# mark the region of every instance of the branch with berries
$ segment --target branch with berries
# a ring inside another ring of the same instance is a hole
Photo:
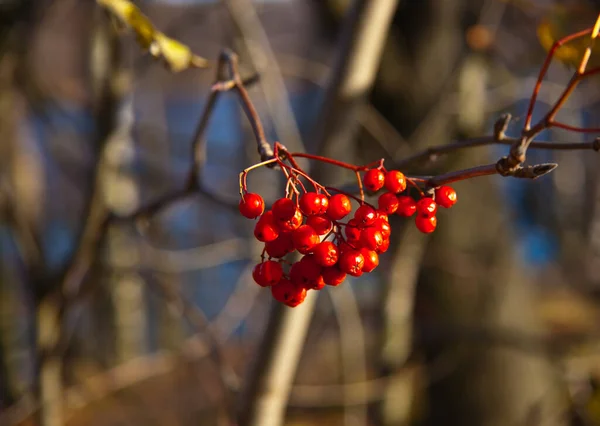
[[[566,37],[556,42],[550,51],[541,69],[531,97],[521,137],[511,138],[505,135],[511,116],[506,113],[495,123],[493,136],[428,149],[401,162],[404,167],[415,160],[428,159],[459,149],[499,143],[511,145],[510,154],[494,163],[427,177],[405,176],[400,170],[387,170],[382,159],[366,165],[353,165],[333,159],[310,154],[289,152],[281,143],[275,142],[272,155],[265,155],[263,133],[255,131],[262,128],[257,114],[247,114],[253,127],[262,161],[240,172],[240,194],[239,211],[244,217],[257,220],[254,229],[254,237],[264,244],[261,260],[254,268],[253,277],[258,286],[270,287],[273,298],[291,307],[299,306],[309,290],[322,290],[326,285],[338,286],[350,275],[356,277],[373,271],[379,264],[379,255],[385,252],[390,244],[391,229],[388,218],[392,214],[407,217],[415,216],[415,226],[423,233],[432,233],[437,227],[438,207],[451,208],[457,201],[457,195],[450,183],[482,176],[498,174],[505,177],[536,179],[552,171],[558,166],[554,163],[525,165],[527,148],[570,150],[586,149],[599,150],[600,139],[580,144],[556,144],[548,142],[535,142],[534,138],[545,129],[557,127],[576,132],[599,133],[598,128],[578,128],[556,121],[555,116],[582,80],[600,73],[600,68],[586,70],[592,47],[600,31],[600,15],[593,28]],[[532,116],[538,94],[552,57],[560,46],[575,39],[590,36],[590,43],[572,77],[557,101],[539,122],[532,126]],[[296,157],[327,163],[353,172],[358,186],[358,196],[341,189],[323,186],[298,165]],[[276,168],[282,173],[286,183],[284,196],[274,202],[271,208],[265,212],[265,202],[259,194],[248,191],[246,179],[249,172],[263,166]],[[372,196],[382,191],[375,206],[365,201],[365,188]],[[246,111],[255,112],[248,97],[241,97]],[[297,252],[303,256],[291,262],[291,254]],[[353,202],[356,206],[352,219]]]

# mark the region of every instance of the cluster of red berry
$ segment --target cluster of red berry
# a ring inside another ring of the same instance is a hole
[[[253,278],[259,285],[270,288],[275,299],[293,308],[302,303],[308,290],[320,290],[326,285],[336,286],[342,283],[348,275],[357,277],[374,270],[379,264],[379,255],[389,249],[391,229],[387,216],[394,213],[407,217],[417,213],[416,226],[423,232],[429,233],[435,229],[437,205],[450,208],[456,201],[456,194],[451,187],[440,187],[435,192],[435,200],[431,197],[422,197],[417,203],[410,195],[399,195],[407,189],[407,179],[400,171],[384,172],[378,168],[367,170],[363,180],[364,185],[370,192],[376,192],[385,187],[386,192],[379,197],[377,208],[349,194],[339,193],[332,195],[323,187],[277,200],[266,213],[264,201],[260,195],[243,191],[239,209],[242,215],[251,219],[259,218],[255,225],[254,234],[257,240],[265,243],[261,262],[253,269]],[[296,250],[304,256],[299,260],[290,264],[282,258]],[[352,211],[351,198],[360,203],[352,218],[343,223]]]

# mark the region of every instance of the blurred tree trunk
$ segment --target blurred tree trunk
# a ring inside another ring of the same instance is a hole
[[[430,385],[428,389],[428,425],[471,424],[484,425],[535,424],[536,419],[544,419],[539,424],[553,424],[559,419],[543,417],[556,401],[551,371],[543,353],[533,353],[522,347],[510,348],[488,343],[500,338],[497,331],[507,330],[518,335],[540,334],[539,325],[531,310],[535,293],[524,276],[510,234],[510,224],[494,185],[495,177],[456,184],[460,202],[451,212],[439,212],[439,230],[433,237],[429,237],[417,293],[416,333],[427,357]],[[435,110],[439,101],[449,88],[456,90],[460,75],[455,70],[470,77],[458,85],[458,91],[482,84],[486,71],[481,61],[464,60],[463,37],[471,6],[476,10],[477,2],[467,0],[448,2],[430,1],[404,2],[398,13],[395,29],[384,58],[374,100],[405,137],[411,137],[412,148],[418,150],[426,146],[442,144],[471,132],[481,133],[487,131],[476,126],[482,121],[454,117]],[[384,369],[396,370],[407,357],[411,337],[409,320],[402,324],[398,312],[406,313],[414,277],[408,269],[407,275],[389,282],[388,299],[386,322],[388,330],[398,329],[398,335],[388,331],[383,354]],[[391,388],[382,405],[382,423],[386,425],[408,424],[409,406],[397,398],[414,398],[411,389],[412,383],[407,380],[403,386]],[[444,168],[456,169],[492,161],[484,150],[466,151],[443,162]],[[465,106],[476,112],[478,99],[466,97]],[[397,250],[419,250],[414,245],[401,241]],[[440,364],[448,367],[441,373]]]

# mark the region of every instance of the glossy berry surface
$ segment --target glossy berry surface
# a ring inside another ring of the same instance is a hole
[[[436,229],[437,225],[437,220],[436,216],[429,216],[417,215],[415,219],[415,223],[417,228],[424,233],[432,233]]]
[[[254,193],[245,193],[239,203],[238,207],[241,214],[246,218],[253,219],[263,214],[265,207],[264,201],[262,197],[258,194]]]
[[[292,233],[292,239],[295,247],[300,253],[305,254],[311,251],[319,242],[319,237],[313,228],[308,225],[302,225]]]
[[[353,276],[360,276],[362,273],[362,269],[364,265],[364,257],[359,251],[355,250],[348,250],[341,253],[338,264],[341,271]]]
[[[362,205],[355,211],[354,219],[359,227],[364,227],[372,225],[376,221],[377,217],[376,210],[368,205]]]
[[[325,235],[331,231],[333,227],[333,223],[327,216],[323,215],[318,215],[316,216],[311,216],[307,218],[306,223],[309,226],[313,228],[318,235]]]
[[[455,190],[449,186],[441,186],[435,190],[435,200],[437,204],[445,208],[449,208],[456,204],[457,200],[457,195]]]
[[[383,243],[383,237],[380,231],[373,227],[365,229],[361,231],[360,240],[361,246],[367,248],[371,250],[377,250]]]
[[[311,216],[316,215],[321,213],[321,205],[322,199],[320,195],[315,192],[308,192],[301,196],[299,200],[299,206],[302,213],[307,216]]]
[[[297,208],[295,203],[291,199],[287,198],[281,198],[276,200],[271,209],[275,218],[279,221],[285,221],[289,220],[296,214]]]
[[[378,209],[388,214],[392,214],[396,212],[399,206],[398,198],[395,194],[390,192],[383,193],[378,199]]]
[[[363,178],[363,184],[369,191],[376,192],[383,188],[385,180],[385,174],[381,170],[375,169],[369,169],[365,174]]]
[[[337,263],[339,255],[339,251],[336,245],[329,241],[324,241],[316,245],[313,251],[313,255],[316,262],[320,265],[326,267],[335,265]]]
[[[327,216],[333,220],[341,220],[351,212],[352,208],[350,200],[346,195],[342,194],[337,194],[332,196],[329,200],[329,205],[327,211]]]
[[[366,248],[361,248],[360,251],[363,256],[364,260],[364,264],[362,270],[362,271],[367,273],[373,271],[379,264],[379,257],[376,251],[370,250]]]
[[[279,283],[271,287],[271,290],[273,298],[278,301],[285,304],[290,307],[296,307],[305,300],[306,294],[306,289],[293,284],[290,280],[282,279]]]
[[[387,172],[385,176],[385,188],[390,192],[396,194],[403,192],[406,188],[406,180],[405,175],[401,172],[396,170],[392,170]]]
[[[274,220],[272,212],[269,211],[260,217],[258,221],[255,226],[254,232],[255,238],[259,241],[263,242],[267,242],[274,241],[279,235],[279,229],[277,225]]]
[[[399,196],[398,199],[399,204],[398,208],[396,212],[399,216],[408,217],[412,216],[416,212],[417,208],[417,204],[413,198],[409,196]]]
[[[417,202],[417,211],[420,216],[430,217],[435,215],[437,211],[437,205],[435,201],[430,197],[424,197]]]
[[[282,279],[283,275],[283,271],[282,267],[280,263],[273,261],[269,260],[256,265],[253,270],[252,274],[254,281],[258,284],[263,287],[272,286],[278,283]]]
[[[339,269],[337,266],[323,268],[322,272],[322,276],[325,284],[332,286],[337,286],[343,282],[346,278],[347,274]]]
[[[270,257],[279,258],[283,257],[294,250],[294,244],[292,238],[291,232],[284,232],[279,234],[279,235],[276,239],[265,244],[265,251]]]

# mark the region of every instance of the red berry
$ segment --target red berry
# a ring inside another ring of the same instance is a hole
[[[437,220],[436,216],[430,216],[416,215],[415,222],[416,226],[421,232],[426,233],[432,233],[436,228],[437,224]]]
[[[385,178],[385,186],[388,191],[396,194],[402,192],[406,189],[406,179],[403,173],[399,171],[393,170],[386,173]]]
[[[294,247],[291,232],[283,232],[273,241],[267,242],[265,245],[265,249],[268,255],[275,258],[280,258],[293,251]]]
[[[361,205],[356,211],[354,215],[354,219],[359,227],[365,227],[370,226],[374,223],[377,218],[376,210],[368,205]]]
[[[258,264],[254,267],[252,274],[254,281],[258,284],[263,287],[276,285],[283,277],[283,272],[282,267],[280,263],[273,261],[269,260]]]
[[[424,197],[417,202],[417,210],[420,216],[430,217],[435,215],[437,211],[437,205],[434,200],[430,197]]]
[[[261,215],[264,211],[265,206],[263,198],[259,194],[253,193],[245,193],[239,203],[239,210],[242,215],[247,218],[253,219]]]
[[[348,222],[345,228],[345,234],[347,242],[351,245],[357,247],[355,246],[359,245],[360,240],[361,230],[358,228],[358,224],[355,218],[348,221]]]
[[[313,256],[304,256],[301,260],[293,264],[290,270],[290,278],[293,283],[305,289],[317,289],[321,284],[321,267],[315,260]]]
[[[373,271],[379,264],[379,257],[376,251],[370,250],[362,247],[360,251],[364,258],[364,265],[362,271],[367,273]]]
[[[291,307],[297,306],[305,300],[306,294],[306,289],[295,285],[290,281],[284,278],[277,284],[271,287],[272,297],[273,295],[274,299]]]
[[[381,189],[384,185],[385,177],[384,173],[380,170],[376,169],[369,169],[365,174],[363,179],[363,183],[366,188],[370,191],[375,192]]]
[[[290,219],[284,220],[277,220],[277,224],[281,230],[286,231],[292,231],[298,228],[302,223],[303,218],[302,214],[300,210],[296,209],[295,213]]]
[[[333,220],[339,220],[343,218],[349,214],[352,209],[351,203],[349,198],[345,195],[341,194],[336,194],[330,198],[328,207],[327,211],[327,215]]]
[[[327,195],[325,194],[318,194],[320,201],[320,206],[319,213],[317,214],[322,214],[320,215],[326,214],[329,204],[329,199]]]
[[[269,211],[263,214],[255,225],[254,234],[257,240],[264,242],[274,241],[279,235],[279,229],[274,219],[271,211]]]
[[[274,203],[271,209],[275,218],[279,221],[286,221],[291,219],[295,214],[297,210],[296,204],[292,200],[288,198],[280,198]]]
[[[379,254],[384,253],[389,249],[390,243],[390,239],[384,239],[382,243],[375,251]]]
[[[390,192],[383,193],[378,199],[378,205],[379,209],[388,214],[392,214],[396,212],[398,208],[399,204],[398,199],[396,195]]]
[[[322,275],[324,282],[328,285],[333,286],[337,286],[343,282],[346,277],[346,273],[341,271],[336,265],[331,267],[327,267],[322,269]]]
[[[381,232],[383,239],[388,239],[391,235],[391,228],[390,223],[382,219],[377,219],[373,227]]]
[[[409,217],[413,215],[416,211],[417,205],[413,198],[409,196],[398,196],[399,206],[396,212],[399,216]]]
[[[449,186],[441,186],[435,190],[435,200],[437,204],[445,208],[449,208],[456,204],[457,200],[457,195],[454,189]]]
[[[292,237],[294,246],[300,253],[305,254],[311,251],[320,241],[319,237],[313,228],[308,225],[302,225],[292,233]]]
[[[339,251],[336,245],[329,241],[323,241],[316,246],[313,251],[313,255],[315,260],[319,265],[327,267],[332,266],[338,261]]]
[[[371,250],[376,250],[382,245],[384,240],[380,231],[373,227],[365,229],[361,231],[360,241],[363,247],[365,247]]]
[[[316,216],[311,216],[307,218],[306,224],[312,227],[318,235],[325,235],[331,231],[333,226],[332,221],[327,217],[323,215]]]
[[[380,210],[378,210],[376,211],[377,215],[377,218],[380,219],[385,220],[383,221],[389,222],[389,220],[388,215],[384,212]]]
[[[338,264],[340,270],[344,272],[353,276],[360,276],[362,273],[362,269],[364,265],[364,257],[359,251],[355,250],[347,250],[342,252],[339,259]]]
[[[320,213],[321,209],[321,196],[315,192],[308,192],[301,196],[299,201],[299,205],[300,209],[304,215],[309,216],[316,215]]]

